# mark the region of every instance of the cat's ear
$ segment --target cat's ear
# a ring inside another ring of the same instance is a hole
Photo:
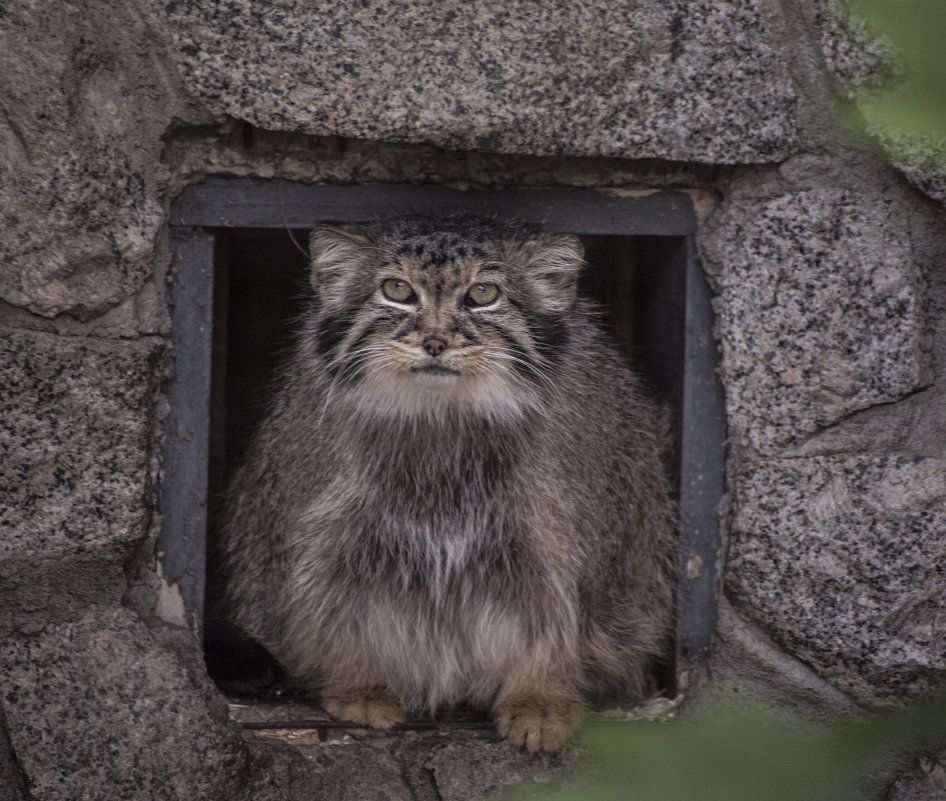
[[[334,290],[339,290],[350,276],[357,274],[371,248],[371,242],[363,231],[355,227],[319,225],[310,233],[310,282],[317,295],[324,300],[331,297]]]
[[[540,303],[546,308],[553,311],[566,311],[573,306],[577,295],[578,277],[581,270],[584,266],[584,248],[578,237],[566,234],[542,234],[527,242],[525,248],[527,259],[527,274],[530,280],[538,291]]]

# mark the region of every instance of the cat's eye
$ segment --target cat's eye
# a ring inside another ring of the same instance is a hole
[[[401,303],[408,303],[413,301],[416,297],[413,289],[410,284],[405,281],[398,279],[387,279],[382,285],[382,292],[390,300]]]
[[[482,283],[478,283],[470,287],[467,292],[466,299],[470,305],[479,306],[487,305],[495,301],[499,293],[499,288],[496,284]]]

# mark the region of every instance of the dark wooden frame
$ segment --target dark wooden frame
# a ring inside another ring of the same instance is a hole
[[[158,506],[163,520],[157,547],[163,575],[180,587],[190,624],[199,631],[203,613],[213,320],[215,230],[231,228],[280,228],[306,230],[323,221],[358,222],[405,210],[478,210],[510,215],[552,231],[602,235],[673,237],[665,259],[674,279],[682,327],[683,374],[676,403],[681,447],[679,501],[681,510],[676,671],[678,689],[685,688],[705,661],[716,616],[718,540],[717,506],[723,493],[725,422],[722,395],[716,374],[717,361],[710,293],[698,262],[694,240],[697,222],[691,198],[683,192],[626,193],[562,187],[466,191],[434,186],[390,185],[327,186],[243,178],[211,177],[186,189],[173,205],[170,219],[173,260],[170,287],[173,350],[166,389],[170,410],[166,423]]]

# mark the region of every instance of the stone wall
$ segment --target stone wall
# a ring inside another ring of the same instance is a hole
[[[476,186],[529,184],[701,189],[719,199],[704,210],[698,246],[714,292],[729,431],[728,496],[720,506],[725,552],[719,625],[708,674],[719,691],[755,692],[818,712],[893,701],[929,688],[946,667],[946,457],[946,271],[942,181],[849,124],[860,90],[883,75],[886,51],[851,22],[840,0],[663,0],[443,3],[415,0],[345,4],[230,0],[49,3],[13,0],[0,11],[0,462],[0,785],[4,798],[238,799],[364,797],[372,786],[398,798],[463,797],[463,767],[480,760],[493,785],[543,768],[493,742],[413,745],[405,740],[311,758],[238,731],[206,676],[194,636],[167,620],[167,591],[156,569],[154,495],[164,412],[161,385],[168,345],[166,220],[170,202],[184,186],[211,172],[329,182],[390,181]],[[894,797],[921,797],[941,767],[905,774]]]

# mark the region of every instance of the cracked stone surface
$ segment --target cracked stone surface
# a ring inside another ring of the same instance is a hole
[[[946,752],[941,751],[936,755],[921,758],[899,775],[888,792],[887,801],[942,801],[946,796]]]
[[[895,198],[830,187],[813,187],[768,197],[735,191],[705,225],[701,233],[702,253],[716,288],[717,331],[722,345],[722,371],[731,436],[741,445],[766,455],[798,441],[858,410],[898,399],[930,382],[929,345],[922,300],[926,286],[911,250],[909,217]]]
[[[291,744],[316,767],[323,782],[322,797],[348,801],[472,801],[493,796],[503,791],[562,779],[578,767],[578,752],[574,747],[556,755],[529,755],[510,746],[490,730],[480,731],[456,729],[426,731],[403,731],[392,734],[348,734],[332,728],[322,740],[315,731],[282,731],[269,734],[268,738]]]
[[[851,454],[772,460],[746,465],[735,481],[735,513],[731,528],[724,591],[742,616],[760,625],[780,646],[812,667],[821,677],[863,703],[893,701],[934,688],[946,667],[946,496],[946,460],[907,457],[903,455]]]

